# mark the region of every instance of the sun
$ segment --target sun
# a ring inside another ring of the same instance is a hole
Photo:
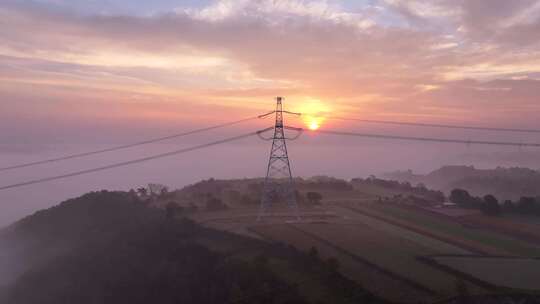
[[[302,119],[307,129],[314,131],[319,129],[325,120],[325,113],[329,113],[330,109],[328,105],[317,99],[309,98],[302,102],[299,106],[297,110],[302,113]]]
[[[319,129],[320,125],[316,120],[312,120],[309,124],[308,127],[309,129],[314,131],[318,129]]]

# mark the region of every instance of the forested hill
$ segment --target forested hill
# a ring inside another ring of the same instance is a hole
[[[50,209],[38,212],[14,224],[1,232],[0,241],[0,303],[21,304],[64,304],[181,303],[308,303],[293,286],[271,271],[264,261],[269,257],[243,259],[233,258],[222,252],[210,250],[206,244],[216,241],[247,244],[264,252],[286,252],[285,257],[302,258],[304,254],[286,247],[276,250],[269,244],[203,228],[187,220],[166,217],[160,209],[149,208],[134,195],[129,193],[101,191],[87,194],[79,198],[70,200]],[[380,303],[379,300],[344,278],[317,259],[308,259],[306,269],[323,269],[326,277],[330,273],[337,290],[333,296],[337,303],[349,303],[341,300],[349,297],[367,299],[367,303]]]
[[[526,168],[510,168],[478,169],[472,166],[446,166],[425,175],[416,174],[411,171],[399,171],[385,174],[384,178],[387,178],[415,184],[422,183],[430,188],[445,191],[447,193],[456,188],[464,189],[475,195],[480,196],[491,194],[502,200],[510,199],[515,200],[523,196],[528,196],[533,197],[540,196],[540,172],[538,171]]]

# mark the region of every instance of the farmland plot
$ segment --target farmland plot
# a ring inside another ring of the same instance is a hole
[[[394,216],[389,212],[371,206],[371,204],[357,204],[352,207],[341,205],[342,207],[363,215],[374,218],[392,225],[400,227],[441,241],[456,246],[465,250],[483,254],[502,255],[507,255],[508,253],[497,248],[466,239],[449,233],[444,230],[431,227],[422,222],[416,221],[409,217],[403,217]],[[454,226],[459,224],[452,222]]]
[[[463,243],[477,248],[484,253],[492,255],[513,255],[527,257],[535,257],[540,256],[540,247],[520,240],[481,229],[466,227],[458,223],[411,210],[389,205],[365,204],[357,204],[354,208],[361,208],[369,212],[373,212],[383,217],[392,218],[403,222],[408,225],[415,226],[430,232],[446,236],[451,238],[456,242]]]
[[[535,243],[540,244],[540,225],[528,223],[522,220],[517,220],[511,217],[497,217],[482,215],[476,215],[472,216],[463,216],[460,220],[473,225],[484,228],[488,230],[495,231],[517,238],[526,240]]]
[[[249,228],[253,231],[268,239],[275,241],[279,241],[293,245],[299,249],[306,251],[313,247],[317,248],[319,255],[323,258],[334,258],[338,259],[340,266],[339,270],[344,275],[354,280],[367,289],[380,296],[396,302],[416,303],[420,300],[429,301],[433,300],[433,294],[416,289],[409,284],[393,277],[389,276],[370,266],[358,261],[328,245],[288,225],[262,225]]]
[[[322,238],[351,253],[359,256],[373,263],[391,271],[402,277],[420,284],[442,296],[450,296],[454,295],[455,289],[456,277],[441,270],[432,267],[417,260],[416,257],[428,255],[434,252],[428,248],[423,246],[419,246],[415,243],[406,239],[392,236],[364,225],[341,225],[297,224],[295,226],[309,234]],[[478,293],[479,289],[471,286],[471,290]]]
[[[471,252],[461,248],[439,240],[395,225],[390,224],[372,217],[368,216],[343,208],[339,208],[340,214],[344,215],[348,219],[355,222],[359,222],[368,226],[373,229],[393,236],[394,237],[402,238],[416,243],[420,246],[428,248],[433,252],[437,252],[443,254],[471,254]]]
[[[467,274],[496,286],[506,287],[525,290],[540,290],[540,259],[518,258],[479,257],[438,257],[434,259],[440,264],[448,266],[461,272]]]

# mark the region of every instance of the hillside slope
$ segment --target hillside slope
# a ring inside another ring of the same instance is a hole
[[[59,304],[186,303],[309,303],[304,294],[299,294],[297,286],[306,282],[314,286],[325,286],[325,299],[330,299],[332,303],[357,303],[361,298],[363,303],[384,303],[317,259],[313,259],[294,249],[204,228],[188,220],[167,218],[162,210],[148,207],[130,193],[101,191],[87,194],[79,198],[70,200],[50,209],[41,211],[20,221],[0,232],[0,244],[3,248],[0,261],[3,278],[0,289],[0,303],[21,304]],[[267,265],[281,263],[293,265],[300,261],[306,266],[290,270],[299,275],[300,281],[290,280]],[[230,252],[215,250],[225,244],[230,247]],[[316,303],[331,303],[326,300]]]

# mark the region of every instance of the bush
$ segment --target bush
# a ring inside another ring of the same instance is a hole
[[[501,209],[497,199],[492,195],[486,195],[482,204],[482,212],[487,215],[500,215],[501,211]]]
[[[244,205],[254,205],[259,203],[259,200],[253,198],[248,195],[242,195],[240,199],[240,203]]]
[[[461,207],[466,208],[471,208],[475,209],[479,208],[481,204],[481,200],[477,198],[471,196],[466,190],[460,189],[453,189],[449,198],[451,202]]]
[[[517,204],[517,210],[522,213],[535,214],[540,215],[540,203],[539,205],[535,198],[531,197],[521,197]]]
[[[178,215],[178,214],[182,213],[184,208],[183,208],[173,201],[170,201],[166,206],[165,208],[166,212],[166,218],[171,219],[172,219]]]
[[[511,212],[515,211],[515,207],[514,203],[510,200],[505,200],[505,202],[503,204],[503,210],[506,212]]]
[[[317,192],[308,192],[307,195],[306,195],[309,202],[314,205],[319,205],[321,200],[323,198],[321,194]]]
[[[224,210],[228,208],[222,201],[223,200],[214,197],[211,197],[207,200],[206,205],[206,210],[209,211],[217,211]]]

